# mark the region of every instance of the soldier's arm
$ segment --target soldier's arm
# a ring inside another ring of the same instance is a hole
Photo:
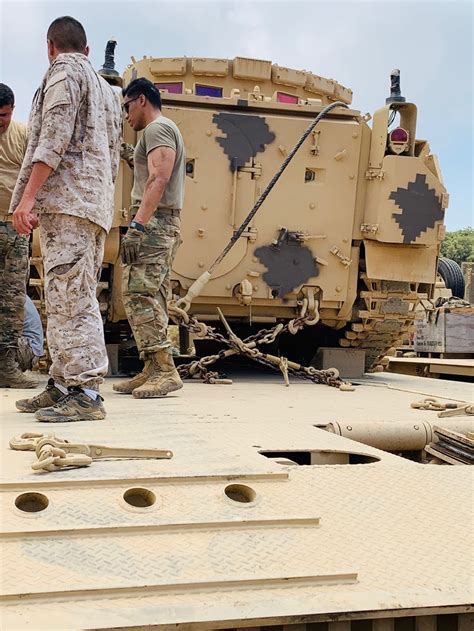
[[[70,143],[75,127],[80,98],[80,87],[76,77],[59,66],[58,71],[51,76],[46,84],[43,105],[41,131],[37,147],[33,155],[32,162],[36,163],[41,162],[49,166],[54,170],[58,167]]]
[[[174,165],[176,152],[172,148],[165,146],[159,146],[148,153],[147,159],[149,175],[146,184],[142,200],[134,221],[146,225],[149,220],[155,211],[162,197],[165,187],[171,176]]]
[[[13,214],[13,225],[20,234],[29,234],[37,224],[37,218],[32,212],[37,194],[45,183],[50,175],[58,166],[71,141],[80,97],[80,89],[75,78],[70,75],[58,64],[49,77],[44,89],[45,93],[42,112],[42,123],[40,137],[32,159],[33,165],[31,173],[19,203]]]
[[[34,164],[29,178],[20,201],[13,214],[12,219],[13,226],[18,233],[24,235],[28,235],[38,225],[38,221],[36,215],[32,213],[37,193],[42,187],[52,172],[52,168],[43,163],[39,162]]]
[[[122,126],[122,115],[120,102],[118,94],[113,94],[112,110],[107,119],[107,130],[109,141],[109,147],[111,162],[111,167],[112,179],[114,183],[118,174],[121,154]]]

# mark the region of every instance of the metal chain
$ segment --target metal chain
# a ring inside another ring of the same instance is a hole
[[[12,450],[31,451],[35,451],[38,444],[41,441],[45,438],[55,439],[55,441],[63,443],[66,445],[69,441],[65,439],[55,436],[55,434],[51,434],[32,432],[27,432],[15,436],[9,441],[9,445]]]
[[[89,466],[93,461],[91,457],[83,454],[74,454],[68,453],[63,449],[48,444],[44,444],[40,449],[37,449],[37,453],[38,459],[31,466],[32,469],[36,471],[44,471],[48,472],[57,471],[67,467],[74,467],[72,468]]]
[[[440,411],[442,410],[456,408],[458,404],[456,403],[447,403],[439,400],[433,397],[427,397],[424,399],[419,401],[415,401],[411,403],[411,408],[425,410],[429,410]]]
[[[411,403],[411,408],[425,410],[430,410],[437,411],[440,418],[460,416],[467,416],[474,415],[474,403],[456,402],[445,402],[433,397],[426,397],[425,399]]]
[[[318,321],[312,313],[294,319],[285,324],[279,323],[270,329],[262,329],[257,333],[242,340],[234,335],[225,336],[215,330],[215,328],[199,321],[172,302],[169,306],[170,313],[176,322],[191,332],[196,333],[198,337],[212,339],[226,346],[228,350],[222,350],[218,353],[178,366],[178,372],[182,378],[200,377],[205,383],[221,383],[229,380],[222,380],[217,373],[209,373],[208,367],[221,359],[237,354],[245,356],[260,364],[272,369],[281,371],[288,386],[287,373],[319,383],[338,388],[345,383],[339,378],[339,372],[335,369],[319,370],[310,366],[303,366],[294,362],[289,362],[286,358],[273,356],[262,352],[255,347],[259,344],[271,344],[283,333],[295,334],[309,323],[314,324]]]

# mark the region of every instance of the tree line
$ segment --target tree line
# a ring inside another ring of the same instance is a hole
[[[455,261],[460,265],[463,262],[470,262],[474,261],[474,228],[468,227],[446,233],[445,238],[441,245],[441,256],[446,257]]]

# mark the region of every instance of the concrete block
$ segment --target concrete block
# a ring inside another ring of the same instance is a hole
[[[319,369],[338,368],[341,378],[358,378],[362,377],[365,371],[365,351],[358,349],[320,347],[312,360],[311,365]]]

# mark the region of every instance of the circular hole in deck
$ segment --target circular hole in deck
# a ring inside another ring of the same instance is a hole
[[[240,484],[232,484],[227,486],[224,490],[226,496],[230,499],[236,502],[243,503],[250,503],[255,501],[257,495],[255,491],[250,487],[246,485]]]
[[[41,493],[30,492],[28,493],[23,493],[16,497],[15,502],[15,506],[21,511],[29,513],[39,512],[45,510],[49,504],[49,500],[47,496]]]
[[[156,496],[154,492],[150,490],[145,488],[138,487],[136,488],[131,488],[124,492],[123,497],[124,501],[131,506],[142,508],[150,507],[154,505],[156,501]]]

